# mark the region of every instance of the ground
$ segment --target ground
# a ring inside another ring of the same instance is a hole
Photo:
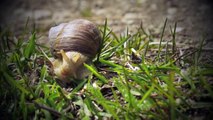
[[[128,28],[131,34],[135,31],[140,27],[141,23],[146,31],[155,35],[159,38],[162,31],[162,28],[166,19],[168,20],[166,31],[164,38],[168,38],[166,40],[171,37],[170,32],[170,26],[173,28],[176,22],[177,24],[177,39],[178,47],[181,49],[189,48],[200,44],[200,41],[204,39],[205,41],[205,45],[203,49],[206,54],[204,55],[212,64],[213,62],[212,56],[213,34],[212,30],[213,26],[213,15],[211,15],[212,7],[213,2],[206,0],[189,0],[185,1],[181,0],[116,0],[96,0],[60,0],[62,1],[54,0],[39,0],[33,1],[21,0],[17,0],[12,2],[4,0],[0,5],[0,26],[1,30],[8,28],[14,32],[11,33],[17,34],[21,34],[26,23],[28,23],[29,30],[30,29],[36,28],[38,40],[37,42],[48,45],[48,32],[51,27],[63,22],[67,22],[79,18],[88,19],[92,21],[98,25],[103,25],[106,18],[111,29],[117,34],[124,34]]]
[[[177,37],[177,41],[184,46],[188,46],[204,38],[209,42],[212,42],[213,34],[212,30],[213,26],[212,22],[213,20],[213,15],[211,15],[212,7],[212,2],[209,0],[189,0],[185,1],[181,0],[106,0],[108,1],[102,0],[63,0],[59,1],[55,0],[45,0],[47,1],[39,0],[34,1],[20,0],[16,0],[11,3],[5,0],[6,1],[1,3],[1,26],[6,26],[14,30],[16,34],[20,33],[29,16],[29,25],[35,23],[40,35],[39,42],[42,43],[47,43],[48,30],[53,26],[62,22],[66,22],[78,18],[84,18],[93,21],[99,25],[103,25],[106,17],[110,26],[116,34],[121,34],[125,32],[127,27],[132,31],[136,30],[142,22],[145,29],[157,34],[161,32],[162,27],[166,18],[168,19],[168,25],[174,26],[175,22],[178,24],[177,29],[178,36]]]

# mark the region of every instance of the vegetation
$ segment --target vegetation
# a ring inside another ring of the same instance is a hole
[[[51,66],[48,60],[51,55],[47,47],[36,44],[37,36],[34,30],[27,40],[28,32],[24,31],[22,36],[16,37],[6,30],[1,29],[0,34],[1,39],[0,48],[0,96],[1,100],[0,107],[0,118],[9,119],[77,119],[145,119],[173,119],[189,119],[197,116],[201,116],[205,119],[209,119],[212,112],[213,106],[211,102],[213,98],[213,92],[212,81],[213,69],[211,65],[200,64],[201,52],[203,41],[200,43],[200,47],[190,54],[181,55],[176,45],[175,38],[176,23],[171,29],[171,37],[168,41],[163,38],[166,27],[166,20],[160,38],[156,38],[152,35],[144,31],[143,27],[138,28],[137,32],[129,35],[128,28],[125,35],[117,36],[107,25],[107,20],[104,25],[100,27],[104,41],[100,52],[94,60],[94,65],[89,65],[85,64],[85,66],[91,73],[88,77],[81,81],[77,84],[65,87],[59,85],[56,78],[51,71]],[[157,39],[161,42],[154,42],[154,39]]]

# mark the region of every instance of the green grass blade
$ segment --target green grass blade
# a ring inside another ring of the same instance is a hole
[[[159,61],[160,54],[161,52],[161,48],[162,50],[161,46],[163,39],[164,34],[167,22],[167,18],[164,23],[163,30],[161,34],[160,41],[160,43],[158,49],[157,61]]]
[[[4,72],[3,71],[3,76],[6,78],[7,82],[11,84],[11,85],[16,87],[24,93],[26,94],[30,94],[28,93],[30,92],[23,87],[21,87],[23,86],[18,83],[17,82],[17,81],[12,78],[14,77],[11,77],[8,73]]]
[[[105,77],[98,73],[96,69],[93,67],[87,64],[84,64],[84,66],[98,78],[104,83],[107,83],[108,81]]]
[[[44,79],[47,74],[47,67],[48,66],[44,65],[41,70],[41,76],[40,77],[41,81],[44,81]]]
[[[175,54],[175,49],[176,49],[176,28],[177,28],[177,22],[175,23],[175,26],[174,26],[174,31],[172,31],[172,29],[171,29],[171,34],[172,34],[172,43],[174,43],[172,44],[172,53]],[[171,27],[170,28],[171,28]]]
[[[29,41],[29,42],[24,50],[24,55],[26,58],[30,58],[30,57],[33,53],[35,50],[35,46],[36,48],[35,43],[36,45],[35,39],[36,41],[36,37],[35,33],[33,33]]]
[[[145,101],[144,100],[148,98],[153,91],[154,89],[154,85],[152,85],[149,89],[143,96],[141,100],[140,99],[139,104],[141,104]]]

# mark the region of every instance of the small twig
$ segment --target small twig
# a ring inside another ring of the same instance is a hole
[[[200,50],[205,51],[213,51],[213,48],[203,48]]]
[[[34,101],[33,100],[34,105],[38,108],[43,109],[48,111],[54,115],[58,117],[64,116],[70,119],[72,119],[68,116],[62,115],[61,113],[49,107],[38,103]]]
[[[100,111],[103,111],[103,109],[102,109],[93,101],[92,100],[93,105]]]
[[[59,117],[63,115],[62,114],[55,110],[49,107],[38,103],[34,101],[33,102],[37,108],[40,108],[48,111]]]
[[[192,52],[187,54],[184,54],[178,57],[174,62],[175,62],[182,58],[182,57],[186,57],[191,55],[197,52],[199,50],[196,50]]]
[[[160,42],[150,42],[149,45],[159,45],[160,43]],[[167,45],[165,44],[172,45],[172,43],[170,42],[162,42],[161,41],[161,45]]]
[[[191,55],[199,51],[200,50],[195,48],[195,50],[190,53],[186,54],[183,54],[181,50],[181,52],[179,52],[183,55],[181,55],[174,61],[175,62],[183,57],[186,57]],[[202,48],[201,51],[213,51],[213,48]]]

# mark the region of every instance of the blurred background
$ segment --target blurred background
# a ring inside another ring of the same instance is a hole
[[[151,32],[157,35],[159,34],[166,18],[168,19],[168,25],[174,26],[176,21],[178,25],[176,30],[178,34],[177,38],[178,42],[188,45],[202,39],[204,35],[206,40],[212,41],[213,32],[212,31],[213,25],[212,4],[211,0],[143,0],[9,0],[1,0],[0,9],[1,7],[0,18],[0,24],[1,28],[8,28],[12,30],[16,34],[20,34],[28,20],[28,26],[36,28],[40,36],[39,41],[41,43],[46,43],[47,41],[48,30],[49,30],[51,26],[54,26],[62,22],[67,22],[79,18],[89,19],[99,25],[103,25],[106,18],[108,19],[108,24],[113,31],[117,34],[125,33],[127,26],[130,32],[134,32],[139,27],[141,22],[142,22],[144,29]]]

